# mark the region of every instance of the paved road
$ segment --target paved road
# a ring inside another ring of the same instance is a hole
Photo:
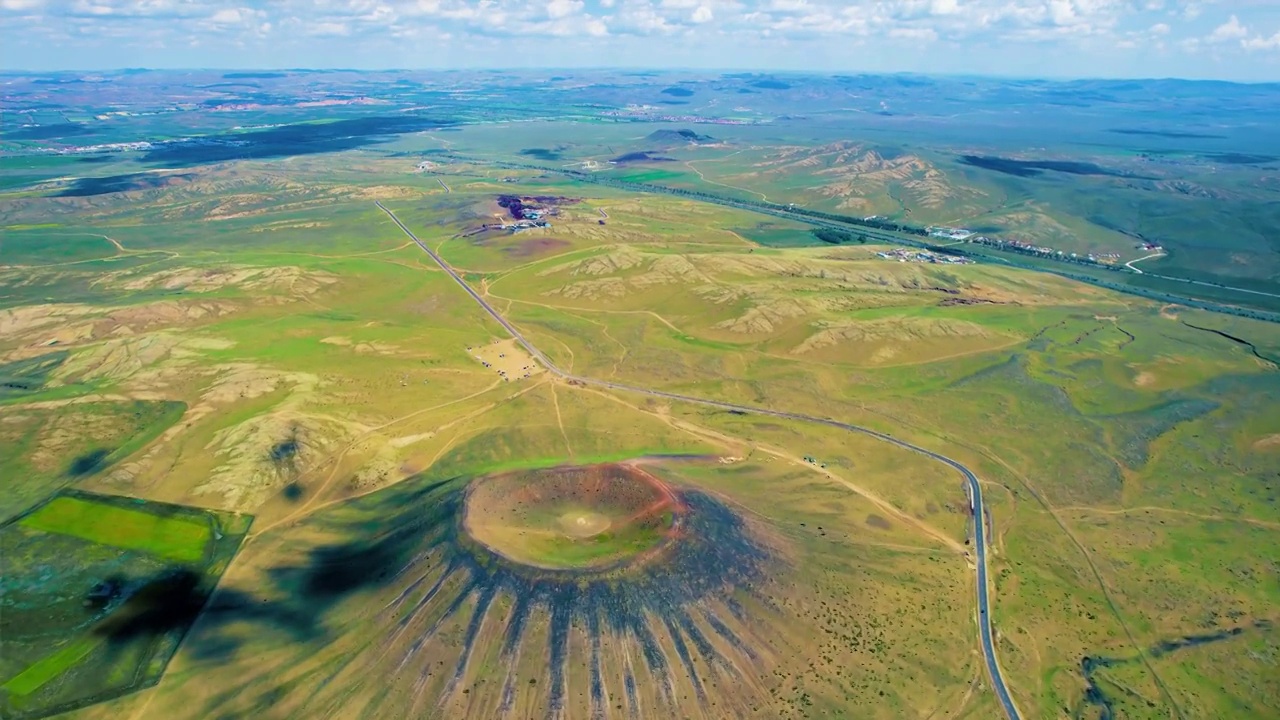
[[[432,249],[399,220],[397,216],[379,202],[375,202],[378,207],[443,270],[522,346],[554,375],[589,386],[636,393],[731,411],[820,424],[872,437],[938,461],[958,471],[966,481],[974,521],[973,532],[977,572],[977,601],[980,642],[986,665],[999,701],[1010,720],[1021,720],[1009,693],[995,654],[988,588],[986,507],[983,502],[981,486],[975,474],[965,466],[953,459],[874,430],[834,420],[784,411],[742,405],[573,375],[564,371],[553,363],[498,312]]]
[[[1157,278],[1170,281],[1206,287],[1223,289],[1238,292],[1275,298],[1280,298],[1280,294],[1226,285],[1218,283],[1212,283],[1190,279],[1157,274],[1149,272],[1137,271],[1141,274],[1154,278]]]

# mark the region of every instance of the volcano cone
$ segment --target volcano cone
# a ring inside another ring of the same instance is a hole
[[[613,464],[584,467],[562,467],[506,473],[481,479],[470,488],[465,501],[464,528],[471,537],[495,553],[515,563],[543,569],[608,569],[653,558],[675,537],[684,509],[677,497],[662,481],[633,465]]]

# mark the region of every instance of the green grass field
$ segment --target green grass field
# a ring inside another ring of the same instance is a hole
[[[80,638],[34,664],[4,683],[0,688],[20,698],[33,694],[47,684],[77,665],[98,648],[102,641],[95,638]]]
[[[205,557],[211,535],[210,526],[185,518],[163,517],[150,512],[108,506],[72,497],[59,497],[23,518],[20,523],[23,527],[44,532],[68,535],[111,547],[146,552],[174,562],[197,563]]]

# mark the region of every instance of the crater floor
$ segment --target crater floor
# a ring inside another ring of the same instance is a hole
[[[678,536],[678,528],[685,509],[676,495],[660,480],[632,464],[603,464],[579,467],[561,467],[511,472],[479,479],[467,491],[462,526],[470,537],[509,561],[541,569],[609,569],[654,557]]]

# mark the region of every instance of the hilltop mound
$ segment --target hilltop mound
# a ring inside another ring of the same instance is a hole
[[[651,151],[639,151],[624,154],[613,159],[611,162],[619,165],[650,162],[673,162],[674,158],[665,157],[656,155]]]
[[[707,143],[715,142],[716,138],[706,135],[702,135],[690,129],[672,130],[663,129],[654,132],[647,136],[646,140],[654,144],[673,145]]]

